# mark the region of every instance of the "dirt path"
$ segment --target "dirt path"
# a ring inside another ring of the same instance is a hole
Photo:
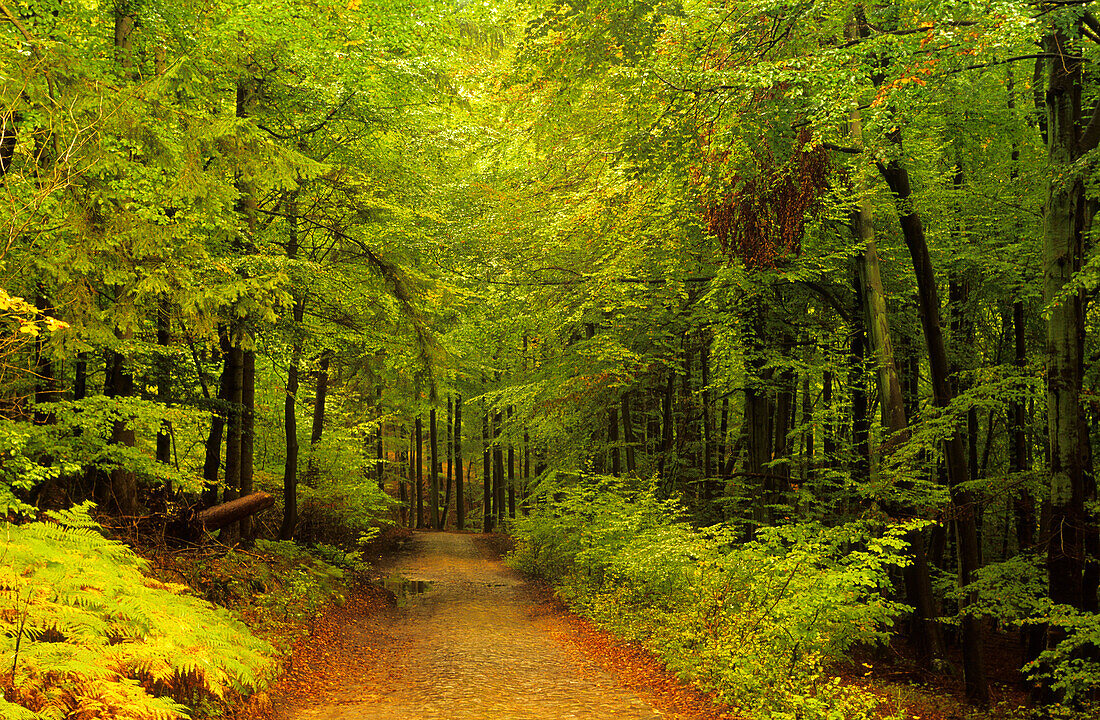
[[[322,689],[309,701],[298,700],[274,709],[282,720],[385,720],[416,717],[428,720],[610,718],[645,720],[665,717],[580,653],[576,645],[562,640],[559,626],[528,601],[522,578],[498,561],[486,559],[469,534],[415,533],[408,548],[378,570],[432,583],[430,589],[363,623],[354,623],[338,631],[333,652],[344,655],[341,680]]]

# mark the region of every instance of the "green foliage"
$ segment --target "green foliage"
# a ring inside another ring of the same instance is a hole
[[[371,457],[369,426],[365,429],[332,427],[323,441],[316,446],[303,484],[299,488],[301,499],[301,529],[299,537],[313,544],[330,543],[351,549],[368,540],[378,532],[379,525],[389,524],[390,510],[399,503],[379,488],[375,471],[375,458]]]
[[[0,659],[5,665],[5,698],[46,717],[172,718],[186,714],[186,706],[206,701],[225,702],[263,687],[273,674],[272,646],[256,638],[228,612],[187,594],[185,586],[162,583],[141,573],[146,563],[124,544],[105,538],[84,507],[52,515],[50,520],[19,525],[4,524],[0,556]]]
[[[904,534],[911,526],[880,528],[860,523],[830,528],[815,523],[761,529],[754,540],[744,542],[739,532],[722,526],[695,531],[685,522],[678,503],[658,498],[652,487],[633,487],[605,478],[548,491],[546,504],[516,524],[517,548],[510,560],[515,567],[552,580],[565,600],[601,624],[644,643],[660,655],[669,667],[761,718],[821,717],[843,719],[871,717],[879,699],[857,688],[841,684],[827,672],[833,665],[845,661],[852,646],[884,642],[895,617],[907,608],[884,598],[888,569],[906,564]]]

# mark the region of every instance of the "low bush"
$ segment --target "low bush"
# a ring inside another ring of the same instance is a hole
[[[7,718],[45,718],[141,720],[181,717],[189,706],[221,707],[236,697],[256,691],[271,678],[275,670],[273,646],[257,638],[228,612],[190,594],[185,586],[158,581],[142,573],[146,563],[127,546],[105,537],[88,515],[88,504],[70,511],[51,513],[46,521],[0,526],[0,658],[1,716]]]
[[[894,618],[907,608],[886,598],[888,568],[905,564],[903,535],[908,527],[886,528],[860,523],[833,528],[808,523],[760,530],[752,541],[742,542],[741,533],[725,526],[695,530],[685,521],[676,502],[659,499],[652,487],[631,488],[611,479],[598,478],[584,485],[550,491],[534,514],[516,521],[517,546],[510,562],[519,569],[554,582],[564,600],[602,626],[649,646],[673,671],[716,693],[719,699],[738,706],[755,718],[845,720],[881,716],[878,697],[859,687],[839,683],[828,669],[846,660],[851,646],[882,642]]]

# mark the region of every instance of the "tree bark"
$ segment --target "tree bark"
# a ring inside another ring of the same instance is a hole
[[[634,426],[631,407],[632,391],[628,390],[622,393],[621,402],[621,412],[623,427],[623,437],[625,445],[626,471],[628,475],[634,475],[636,471],[636,451],[635,444],[637,439],[634,432]],[[528,442],[525,433],[525,478],[529,476],[527,464],[527,446]]]
[[[379,384],[376,395],[379,417],[379,423],[376,432],[375,442],[376,460],[376,478],[379,490],[385,492],[385,461],[383,435],[383,423],[381,418],[383,417],[382,404],[383,386]]]
[[[458,395],[455,399],[454,410],[454,453],[455,465],[456,517],[456,526],[458,531],[464,531],[466,523],[462,449],[462,396]]]
[[[509,518],[514,519],[516,507],[515,486],[516,484],[514,443],[509,439],[507,456],[508,468],[507,472],[508,492],[508,512]],[[507,413],[509,427],[511,430],[514,412],[514,408],[509,405]]]
[[[240,495],[244,496],[253,493],[255,419],[255,351],[246,349],[242,354],[242,412],[240,480]],[[246,545],[251,545],[253,538],[252,516],[247,516],[241,519],[239,530],[242,539]]]
[[[423,473],[423,426],[422,419],[418,413],[415,423],[415,458],[414,462],[417,506],[416,515],[416,528],[421,529],[424,525],[424,510]]]
[[[934,270],[929,254],[921,217],[913,210],[908,172],[896,159],[885,165],[880,165],[880,171],[894,195],[906,245],[911,255],[918,291],[919,313],[927,350],[934,405],[945,410],[954,398],[949,385],[947,357],[942,335],[940,303]],[[965,586],[974,581],[980,558],[975,510],[975,499],[966,486],[968,479],[968,464],[961,434],[957,431],[945,441],[944,453],[954,513],[959,554],[959,586]],[[984,707],[990,701],[985,673],[981,619],[966,614],[962,620],[963,661],[966,693],[971,701]],[[962,600],[963,607],[972,604],[976,599],[971,592]]]
[[[265,492],[256,492],[204,510],[196,514],[194,518],[196,525],[208,531],[226,528],[236,522],[241,521],[275,504],[275,497]]]
[[[503,428],[503,413],[499,411],[493,414],[493,473],[494,495],[494,508],[496,519],[496,526],[499,528],[504,526],[505,512],[505,492],[504,453],[501,439]]]
[[[300,380],[300,367],[303,350],[302,325],[304,316],[305,294],[293,290],[294,304],[292,310],[292,343],[283,408],[285,452],[283,483],[283,517],[280,529],[280,540],[292,540],[298,524],[297,490],[300,447],[298,432],[296,411]],[[293,260],[297,258],[299,249],[297,193],[292,193],[285,203],[288,228],[287,258]]]
[[[167,299],[162,298],[157,309],[157,344],[160,349],[156,362],[157,380],[157,400],[166,407],[171,400],[171,363],[167,354],[170,343],[170,319]],[[171,424],[168,420],[164,420],[157,436],[156,445],[156,458],[158,462],[166,464],[171,463],[171,452],[172,430]],[[173,491],[170,486],[165,488],[168,495]]]
[[[439,507],[440,495],[438,467],[437,422],[437,412],[434,406],[429,410],[429,439],[430,461],[431,468],[430,473],[430,529],[440,530],[439,519]]]
[[[494,523],[492,485],[491,474],[492,476],[491,443],[489,425],[489,411],[483,402],[482,425],[483,459],[482,477],[483,493],[483,532],[492,532]]]
[[[222,326],[219,330],[219,342],[222,364],[217,400],[205,446],[205,454],[203,470],[204,484],[202,503],[207,508],[218,504],[218,483],[221,466],[221,454],[226,414],[225,407],[228,397],[230,377],[225,357],[229,349],[228,330]]]

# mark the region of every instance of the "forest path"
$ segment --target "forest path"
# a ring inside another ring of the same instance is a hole
[[[522,576],[481,552],[470,534],[416,532],[405,549],[375,566],[378,572],[431,583],[427,592],[399,597],[399,603],[379,612],[355,614],[354,607],[345,612],[317,663],[336,666],[337,679],[306,692],[313,697],[275,703],[276,715],[285,720],[386,720],[415,717],[429,720],[609,718],[638,720],[691,715],[658,712],[568,641],[569,629],[532,599]]]

